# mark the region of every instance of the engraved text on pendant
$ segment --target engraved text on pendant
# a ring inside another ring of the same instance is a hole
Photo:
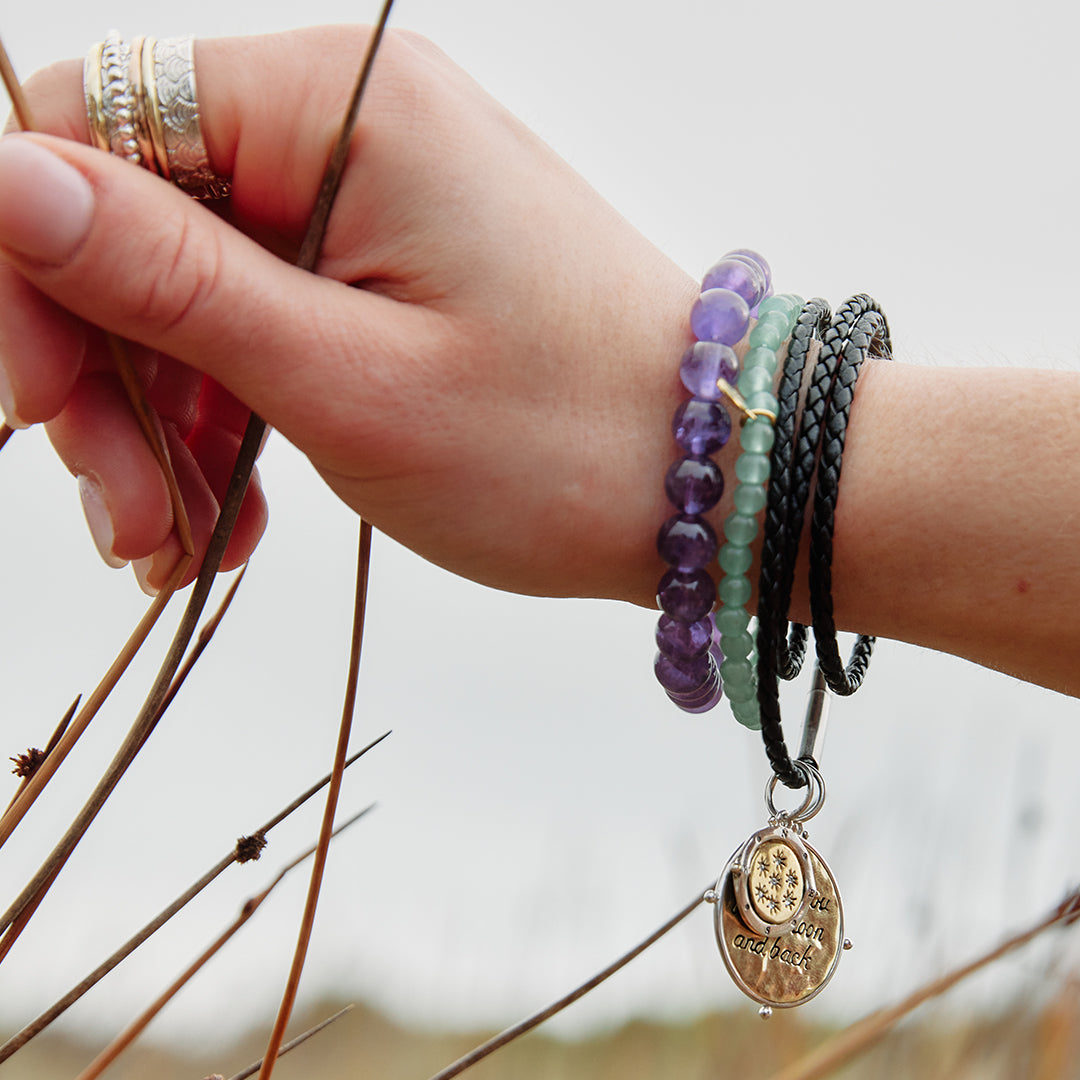
[[[742,852],[737,852],[725,869],[721,894],[714,910],[715,927],[720,950],[728,970],[741,990],[759,1003],[781,1007],[797,1006],[814,997],[826,984],[835,970],[843,944],[843,915],[839,894],[829,869],[811,845],[802,842],[811,862],[815,891],[795,919],[780,909],[788,906],[787,895],[803,883],[786,880],[792,863],[783,867],[777,884],[777,856],[784,857],[782,844],[761,844],[750,868],[750,894],[759,919],[778,924],[763,934],[749,928],[740,917],[731,873]]]

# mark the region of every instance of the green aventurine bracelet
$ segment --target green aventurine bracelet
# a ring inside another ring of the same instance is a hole
[[[751,546],[758,532],[757,515],[766,505],[766,486],[770,473],[770,453],[775,437],[774,426],[778,402],[772,391],[781,350],[803,306],[803,300],[794,294],[777,294],[761,302],[758,323],[752,328],[736,389],[723,384],[721,388],[744,416],[740,436],[741,452],[734,469],[738,482],[733,493],[734,510],[723,523],[725,541],[717,558],[724,575],[717,589],[720,606],[714,616],[724,660],[719,669],[724,693],[738,722],[756,731],[760,726],[757,698],[755,639],[749,628],[750,617],[746,605],[752,592],[748,575],[752,562]]]

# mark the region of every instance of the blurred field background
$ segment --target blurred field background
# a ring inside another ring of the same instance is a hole
[[[534,1033],[466,1073],[477,1080],[688,1080],[766,1080],[836,1032],[805,1020],[798,1012],[778,1014],[765,1022],[745,1011],[711,1014],[678,1025],[636,1020],[600,1036],[569,1042]],[[995,1016],[973,1018],[925,1016],[898,1029],[857,1060],[831,1074],[839,1080],[1068,1080],[1080,1076],[1080,986],[1071,985],[1043,1009],[1032,1010],[1019,1002]],[[280,1061],[274,1075],[286,1080],[424,1080],[492,1034],[484,1031],[443,1033],[399,1026],[375,1011],[358,1008]],[[196,1080],[215,1070],[227,1076],[260,1058],[265,1034],[260,1030],[214,1053],[135,1048],[108,1073],[117,1080]],[[6,1066],[3,1074],[13,1080],[69,1080],[99,1048],[71,1040],[44,1038]],[[340,1009],[341,1002],[323,1001],[295,1020],[297,1032]]]
[[[1080,9],[1045,0],[1028,5],[932,0],[873,7],[849,0],[733,6],[687,0],[664,4],[573,0],[511,5],[491,0],[399,0],[395,22],[426,33],[550,143],[652,240],[695,276],[731,246],[756,245],[770,257],[779,287],[833,300],[866,289],[884,303],[900,361],[1080,368],[1076,318],[1080,143],[1067,136],[1080,89],[1075,59]],[[653,614],[606,602],[509,597],[452,577],[376,536],[356,746],[393,727],[394,735],[348,775],[342,813],[378,800],[378,810],[335,845],[302,994],[306,1018],[321,1018],[339,998],[367,1005],[281,1065],[280,1076],[426,1078],[485,1033],[513,1022],[595,973],[699,892],[762,817],[766,765],[759,740],[721,711],[702,719],[675,715],[651,678]],[[1048,911],[1080,882],[1079,703],[902,642],[881,642],[864,689],[835,707],[824,760],[830,795],[811,838],[835,871],[855,946],[820,999],[764,1025],[726,979],[706,917],[694,917],[568,1014],[473,1074],[492,1077],[764,1077],[854,1019],[898,999]],[[327,769],[340,710],[356,525],[292,448],[274,436],[261,461],[272,521],[233,611],[206,658],[0,971],[0,1025],[6,1035],[34,1016],[216,859]],[[71,480],[35,431],[17,434],[0,456],[0,759],[41,743],[76,693],[92,686],[146,605],[128,574],[107,571],[92,552]],[[845,1075],[1051,1078],[1076,1075],[1078,933],[1056,931],[929,1007]],[[298,872],[148,1033],[153,1058],[138,1049],[110,1075],[193,1079],[252,1061],[270,1016],[276,1007],[306,883]],[[69,1043],[54,1074],[36,1044],[2,1067],[3,1078],[70,1076],[208,941],[286,860],[313,840],[318,808],[309,808],[276,833],[262,861],[230,873],[57,1025]],[[84,51],[107,32],[229,34],[371,18],[375,8],[322,0],[305,5],[119,0],[98,8],[62,1],[3,9],[0,27],[20,73]],[[137,710],[170,628],[164,626],[2,856],[0,883],[6,905],[71,818]],[[801,714],[805,685],[785,692],[785,716]],[[1002,402],[1002,430],[1023,422]],[[171,1072],[167,1054],[199,1052]]]

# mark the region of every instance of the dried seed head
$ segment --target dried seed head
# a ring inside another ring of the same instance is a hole
[[[45,754],[41,749],[30,747],[26,753],[15,756],[8,759],[14,763],[13,774],[23,779],[29,779],[36,773],[45,758]]]
[[[253,835],[239,838],[236,845],[235,856],[237,862],[242,863],[258,860],[267,843],[265,836],[260,832]]]

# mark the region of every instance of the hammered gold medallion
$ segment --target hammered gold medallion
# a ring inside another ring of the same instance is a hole
[[[776,840],[757,844],[749,872],[743,860],[746,845],[733,855],[718,886],[713,920],[720,951],[729,973],[742,991],[765,1007],[793,1007],[810,1000],[825,986],[834,973],[844,944],[842,903],[832,874],[816,850],[800,839],[798,855],[794,847]],[[799,889],[802,861],[799,855],[806,857],[815,884],[812,889]],[[748,919],[742,894],[748,892],[753,918]],[[739,883],[748,880],[748,890]]]

